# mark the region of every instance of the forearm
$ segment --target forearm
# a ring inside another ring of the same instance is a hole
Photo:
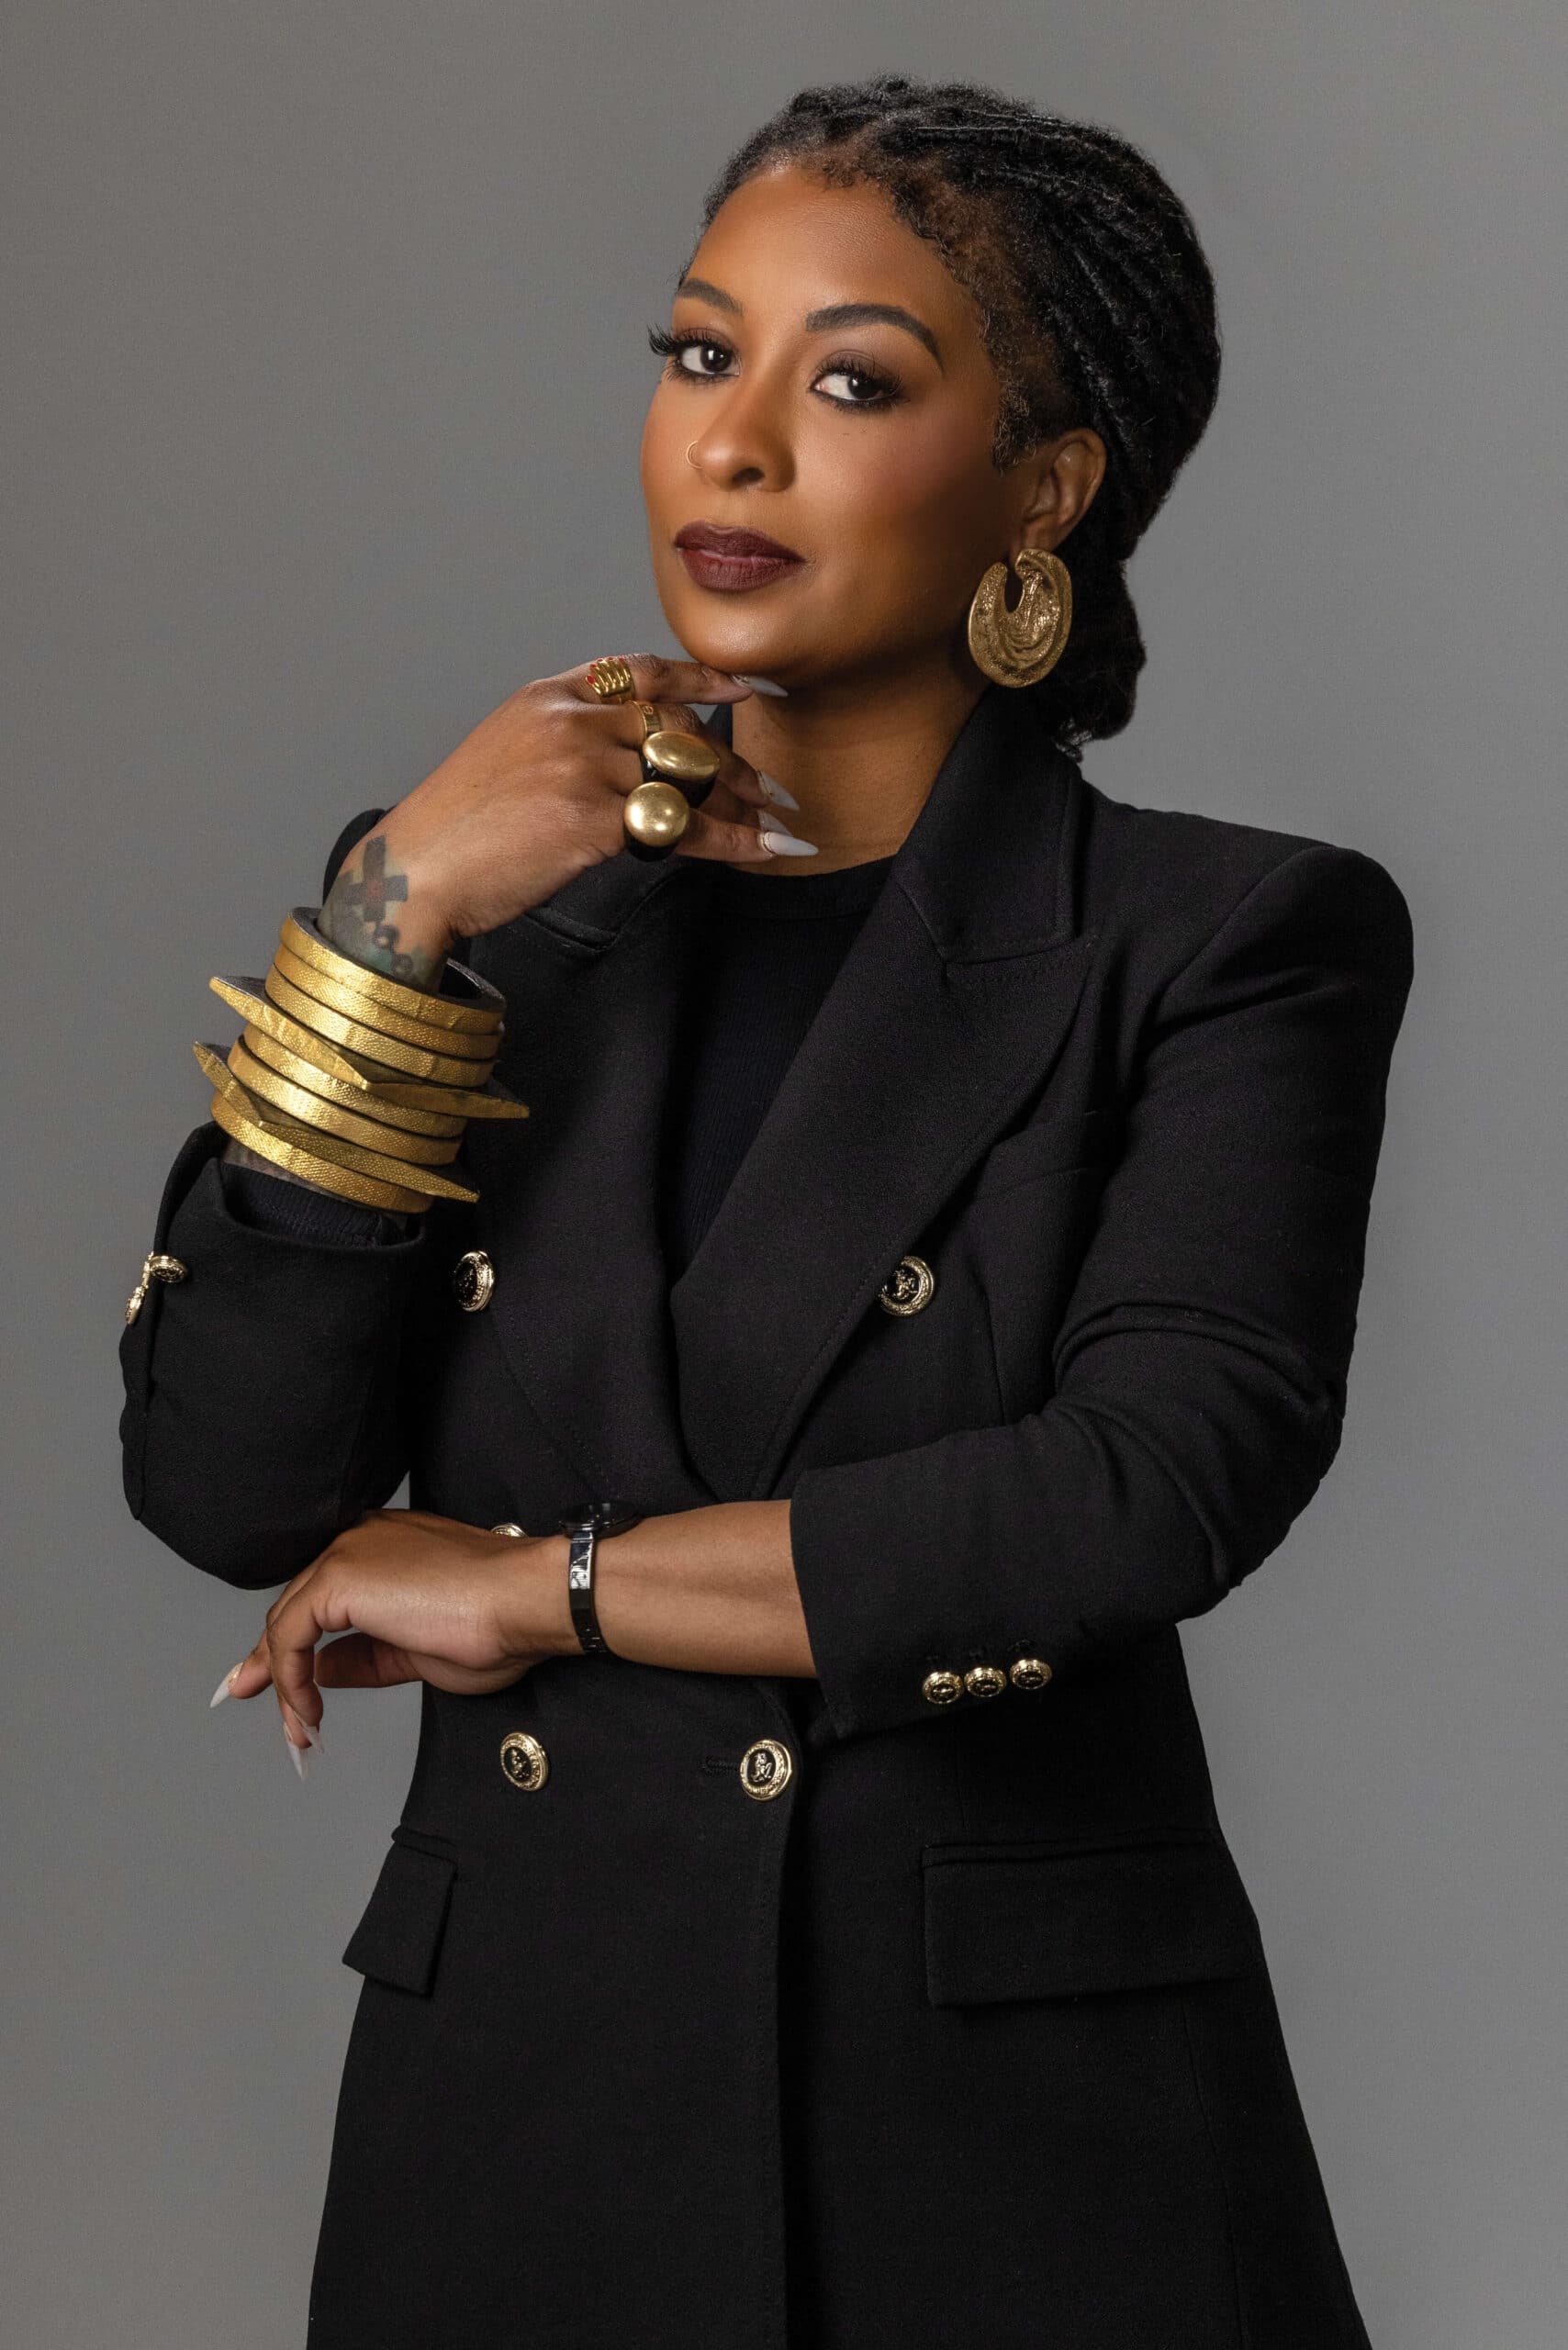
[[[790,1544],[789,1500],[723,1502],[654,1517],[595,1544],[594,1596],[599,1627],[613,1654],[630,1661],[686,1671],[812,1678],[815,1671],[796,1582]],[[554,1654],[581,1653],[570,1617],[566,1585],[567,1539],[561,1535],[537,1544],[534,1569],[539,1639]]]
[[[216,1153],[222,1137],[208,1126],[193,1134],[172,1170],[153,1234],[154,1248],[178,1259],[185,1272],[175,1286],[153,1285],[120,1341],[126,1402],[120,1423],[127,1498],[133,1514],[187,1561],[239,1585],[260,1587],[292,1576],[359,1512],[386,1501],[406,1467],[398,1402],[401,1326],[422,1244],[416,1237],[387,1246],[335,1245],[247,1228],[230,1210]]]

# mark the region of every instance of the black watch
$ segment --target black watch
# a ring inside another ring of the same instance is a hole
[[[641,1522],[644,1514],[632,1511],[612,1501],[601,1501],[582,1505],[559,1520],[559,1530],[568,1535],[568,1594],[573,1624],[581,1648],[588,1654],[612,1654],[599,1628],[593,1605],[593,1571],[597,1539],[624,1530]]]

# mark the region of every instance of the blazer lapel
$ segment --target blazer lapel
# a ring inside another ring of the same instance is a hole
[[[661,1514],[716,1498],[687,1460],[678,1418],[666,1265],[658,1228],[658,1152],[679,1006],[701,933],[694,916],[713,869],[689,858],[650,864],[622,856],[588,870],[533,913],[476,943],[475,958],[511,1004],[508,1052],[498,1071],[531,1109],[526,1122],[470,1122],[463,1150],[481,1196],[474,1216],[498,1276],[489,1311],[501,1347],[537,1417],[570,1463],[585,1497],[616,1497]]]
[[[990,685],[968,717],[694,1258],[670,1291],[681,1428],[696,1470],[718,1496],[766,1498],[812,1399],[888,1274],[999,1133],[1048,1074],[1071,1024],[1094,935],[1076,930],[1071,851],[1082,786],[1074,764],[1055,748],[1021,697]],[[713,724],[729,738],[730,705],[720,705]]]

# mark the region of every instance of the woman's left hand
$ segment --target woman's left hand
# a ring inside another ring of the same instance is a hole
[[[269,1609],[263,1638],[228,1676],[223,1694],[243,1698],[274,1688],[290,1745],[309,1746],[322,1716],[320,1687],[383,1687],[417,1679],[454,1694],[485,1695],[510,1685],[544,1657],[577,1651],[566,1594],[565,1539],[498,1536],[470,1525],[419,1510],[372,1510],[334,1539],[310,1566],[288,1583]],[[341,1634],[318,1652],[319,1640]]]

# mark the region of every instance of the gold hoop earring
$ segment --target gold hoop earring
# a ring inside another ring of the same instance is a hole
[[[988,567],[972,599],[968,617],[968,643],[975,662],[994,682],[1017,688],[1039,682],[1058,661],[1069,639],[1072,611],[1071,583],[1066,565],[1056,554],[1025,547],[1015,560],[1023,588],[1017,607],[1010,613],[1003,599],[1009,565],[1001,560]]]

